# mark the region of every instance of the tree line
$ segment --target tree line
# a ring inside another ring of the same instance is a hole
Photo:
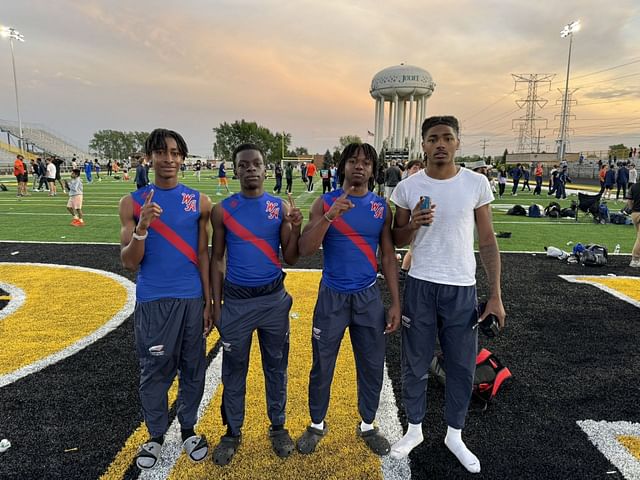
[[[287,157],[309,156],[310,154],[306,147],[292,147],[292,134],[285,132],[274,132],[256,122],[248,122],[243,119],[232,123],[224,122],[212,129],[216,138],[213,147],[213,158],[231,161],[232,152],[235,147],[243,143],[253,143],[261,147],[265,154],[265,162],[274,164],[280,161],[283,155]],[[143,151],[145,142],[150,132],[135,131],[100,130],[95,132],[89,146],[91,151],[102,158],[109,159],[124,159],[135,153]],[[361,138],[356,135],[347,135],[339,138],[338,145],[334,147],[333,154],[327,149],[325,157],[337,162],[343,148],[350,143],[362,143]]]
[[[95,132],[92,139],[89,144],[89,150],[104,159],[125,159],[133,154],[144,150],[144,144],[150,132],[134,131],[128,132],[113,130],[100,130]]]

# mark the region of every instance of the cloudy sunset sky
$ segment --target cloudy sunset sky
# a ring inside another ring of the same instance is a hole
[[[225,121],[253,120],[275,131],[287,131],[293,135],[293,144],[319,153],[336,146],[341,135],[356,134],[366,139],[367,130],[374,130],[374,102],[369,93],[371,79],[380,69],[403,62],[428,70],[437,86],[427,105],[427,114],[454,114],[462,121],[463,154],[482,153],[482,139],[486,139],[488,156],[516,148],[516,134],[511,121],[525,114],[514,101],[527,96],[525,85],[515,92],[511,74],[556,73],[550,90],[541,86],[538,94],[549,102],[537,115],[548,119],[549,130],[542,130],[542,148],[554,149],[561,95],[557,88],[564,89],[569,41],[558,34],[565,24],[579,18],[583,28],[574,36],[569,89],[576,88],[570,151],[603,150],[613,143],[640,144],[640,3],[636,0],[571,0],[557,1],[485,0],[292,1],[276,0],[253,1],[185,0],[172,2],[144,0],[131,1],[9,0],[1,2],[0,24],[15,27],[26,37],[26,42],[14,45],[22,121],[42,124],[86,147],[96,129],[149,130],[161,126],[181,131],[193,153],[209,156],[214,139],[212,128]],[[0,119],[16,121],[9,41],[0,41]]]

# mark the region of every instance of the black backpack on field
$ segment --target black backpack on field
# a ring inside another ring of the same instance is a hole
[[[555,202],[551,202],[544,210],[544,214],[549,217],[554,218],[559,218],[561,214],[561,207],[559,203]]]
[[[614,224],[625,225],[627,221],[627,216],[622,213],[610,213],[609,217],[610,219],[610,223]]]
[[[493,353],[488,350],[483,348],[478,354],[476,360],[476,371],[474,377],[472,395],[474,400],[481,402],[484,408],[492,401],[504,385],[505,381],[513,376],[511,373]],[[440,384],[444,386],[446,382],[446,374],[443,354],[436,354],[433,359],[430,366],[430,372],[437,380]]]
[[[526,216],[527,214],[527,210],[523,207],[520,205],[514,205],[513,207],[508,210],[506,214],[509,215],[522,216]]]
[[[576,210],[569,207],[565,207],[567,208],[562,208],[560,211],[560,217],[566,217],[575,218],[576,216]]]
[[[4,184],[0,183],[0,191],[8,191],[8,189]]]

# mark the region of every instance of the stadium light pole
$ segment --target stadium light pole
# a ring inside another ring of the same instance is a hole
[[[565,90],[561,120],[560,136],[558,152],[558,160],[562,161],[565,155],[566,141],[567,110],[568,106],[568,88],[572,45],[573,33],[574,33],[580,30],[580,20],[576,20],[566,25],[560,33],[562,39],[569,36],[570,40],[568,56],[566,80],[565,85]]]
[[[20,150],[24,150],[23,147],[24,140],[22,126],[19,104],[18,89],[15,62],[13,41],[15,40],[20,42],[24,42],[24,36],[12,27],[0,26],[0,37],[9,39],[11,51],[12,62],[14,82],[17,114],[19,127],[19,146]]]

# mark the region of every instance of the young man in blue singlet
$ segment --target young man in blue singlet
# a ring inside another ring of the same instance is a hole
[[[299,208],[263,191],[266,171],[263,151],[254,144],[242,144],[233,151],[233,159],[242,192],[230,196],[214,207],[211,216],[213,228],[213,251],[210,270],[213,302],[213,320],[220,333],[223,348],[222,381],[224,386],[221,410],[223,422],[228,428],[213,452],[213,462],[222,466],[229,463],[240,445],[245,409],[246,379],[253,333],[257,330],[265,379],[267,412],[271,423],[268,433],[273,449],[278,456],[284,458],[293,452],[294,444],[285,426],[285,410],[287,394],[287,374],[289,343],[289,313],[293,300],[284,287],[284,274],[279,258],[280,247],[285,262],[292,266],[298,259],[298,240],[303,218]]]
[[[179,370],[180,378],[177,413],[181,428],[183,449],[192,461],[199,462],[206,458],[208,447],[205,437],[195,434],[194,427],[197,421],[197,413],[204,389],[206,364],[205,351],[205,337],[211,329],[211,300],[209,280],[208,223],[212,204],[207,196],[178,183],[178,172],[188,152],[185,141],[177,132],[156,128],[145,142],[145,156],[152,162],[155,173],[155,182],[124,197],[120,201],[119,212],[121,223],[121,259],[125,268],[132,271],[138,270],[134,319],[136,348],[140,364],[140,397],[144,417],[151,439],[141,446],[136,459],[137,466],[144,471],[153,468],[158,462],[168,425],[168,409],[167,392]]]
[[[342,153],[337,172],[342,188],[323,195],[312,204],[309,220],[299,241],[300,255],[311,255],[323,246],[323,273],[314,313],[312,336],[313,360],[309,384],[309,404],[311,423],[296,444],[302,454],[311,454],[328,430],[325,421],[336,360],[345,329],[349,329],[357,369],[358,409],[362,420],[356,428],[356,433],[375,454],[384,455],[390,451],[389,443],[374,423],[383,381],[385,349],[385,335],[396,330],[400,324],[400,305],[397,264],[391,233],[391,211],[384,198],[372,193],[377,165],[377,153],[371,145],[354,143],[347,146]],[[382,255],[381,267],[393,300],[385,322],[385,313],[379,289],[376,283],[378,246]]]

